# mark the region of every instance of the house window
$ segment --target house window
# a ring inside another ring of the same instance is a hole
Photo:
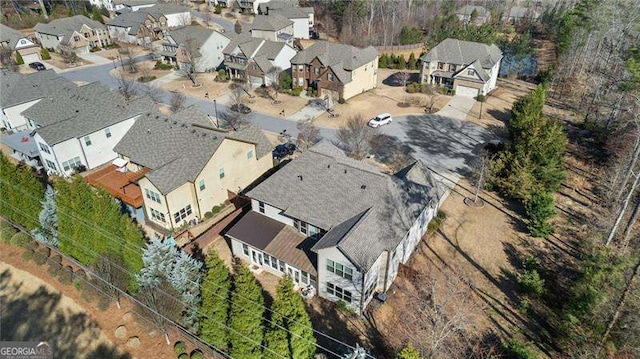
[[[315,67],[314,69],[314,73],[317,75],[321,74],[320,73],[320,69],[319,67]]]
[[[78,35],[74,35],[73,38],[75,42],[79,42],[80,41],[80,37]]]
[[[437,67],[439,70],[443,70],[444,69],[444,65],[446,65],[442,62],[438,62]]]
[[[89,136],[85,136],[84,139],[84,141],[86,146],[90,146],[92,144],[91,140]]]
[[[285,271],[286,265],[284,261],[280,260],[278,260],[279,266],[279,271],[284,273]]]
[[[146,197],[158,203],[161,203],[160,195],[150,190],[145,188],[145,193]]]
[[[475,72],[476,73],[474,69],[469,69],[467,73],[470,76],[475,76]]]
[[[51,154],[49,147],[47,145],[40,143],[39,142],[39,146],[42,151],[47,153],[50,154]]]
[[[45,160],[48,168],[52,170],[57,171],[57,168],[55,164],[49,160]]]
[[[265,213],[265,203],[260,201],[258,203],[258,209],[260,213]]]
[[[166,223],[165,215],[162,213],[152,208],[150,208],[151,217],[156,220],[161,222]]]
[[[334,79],[334,77],[332,73],[330,73],[327,75],[328,81],[333,81]]]
[[[106,128],[105,130],[105,134],[106,138],[110,138],[112,136],[111,132],[109,128]]]
[[[62,162],[63,169],[66,171],[68,171],[72,169],[73,168],[77,168],[81,165],[82,165],[80,158],[78,156],[74,158],[64,162]]]
[[[249,248],[247,244],[242,244],[243,252],[245,256],[249,256]]]
[[[220,168],[219,171],[219,178],[222,179],[225,177],[225,173],[224,168]]]
[[[247,153],[247,159],[252,159],[254,157],[253,150],[249,150]]]
[[[301,233],[306,235],[308,232],[308,225],[306,222],[295,219],[294,220],[294,227],[301,232]]]
[[[330,272],[340,276],[346,279],[352,280],[353,278],[353,270],[349,267],[343,265],[343,264],[327,259],[327,270]]]
[[[376,280],[372,281],[367,288],[365,292],[365,297],[364,295],[365,300],[369,298],[373,293],[375,289],[377,282],[377,277]]]
[[[302,271],[301,272],[301,282],[306,285],[310,284],[309,283],[309,273]]]
[[[199,190],[202,191],[206,188],[205,185],[204,179],[201,179],[198,183]]]
[[[298,64],[298,71],[303,71],[304,69],[304,65],[300,64],[299,66]]]
[[[180,221],[184,219],[188,216],[192,214],[192,212],[191,205],[187,205],[187,206],[177,212],[174,213],[174,220],[176,224],[180,222]]]
[[[334,283],[327,282],[327,292],[331,295],[335,296],[340,299],[348,303],[351,303],[352,299],[352,295],[350,291],[345,290],[342,288],[333,284]]]

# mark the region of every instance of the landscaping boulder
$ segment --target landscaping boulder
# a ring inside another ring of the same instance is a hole
[[[115,331],[115,336],[118,338],[124,338],[126,335],[126,331],[127,333],[126,327],[123,325],[119,326],[118,326]]]
[[[133,336],[128,339],[126,343],[127,347],[134,348],[136,348],[140,346],[140,341],[138,337],[137,336]]]

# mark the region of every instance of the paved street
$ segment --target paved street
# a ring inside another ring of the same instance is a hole
[[[210,21],[220,26],[226,32],[234,32],[234,28],[235,24],[231,21],[226,19],[220,15],[214,14],[212,13],[209,17]],[[207,15],[195,10],[191,11],[192,16],[196,17],[202,20],[202,21],[206,21]]]

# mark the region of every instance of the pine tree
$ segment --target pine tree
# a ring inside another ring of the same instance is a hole
[[[148,243],[143,253],[142,260],[144,264],[143,267],[137,275],[137,281],[141,289],[147,288],[151,288],[158,285],[163,278],[167,278],[171,272],[173,268],[177,250],[169,241],[162,241],[160,238],[154,237]]]
[[[183,325],[195,333],[199,332],[198,317],[198,309],[201,303],[201,293],[202,271],[203,263],[192,257],[183,251],[179,250],[174,260],[173,267],[167,278],[169,282],[178,294],[179,292],[186,307],[185,313],[183,313]]]
[[[34,237],[39,241],[49,245],[56,246],[58,245],[58,232],[57,228],[58,224],[58,220],[55,196],[55,192],[52,186],[48,185],[45,193],[45,197],[42,203],[42,209],[39,216],[40,223],[40,227],[33,231]]]
[[[231,287],[231,279],[229,269],[216,252],[208,253],[206,262],[207,272],[202,287],[202,306],[201,310],[205,316],[201,320],[201,336],[206,342],[210,343],[220,350],[227,350],[229,342],[229,334],[226,328],[229,318],[229,303]]]
[[[22,225],[31,231],[40,226],[38,218],[42,207],[41,201],[44,199],[44,186],[33,173],[31,168],[24,165],[14,165],[5,157],[4,153],[0,153],[0,214],[12,221]]]
[[[410,55],[408,62],[408,68],[412,70],[416,70],[417,68],[417,60],[413,52]]]
[[[405,59],[403,55],[398,55],[397,66],[396,68],[399,69],[406,69],[407,65],[406,59]]]
[[[249,269],[241,263],[239,259],[235,258],[234,263],[233,289],[231,296],[231,301],[229,326],[230,348],[229,355],[235,358],[254,359],[262,358],[262,349],[261,345],[264,338],[264,327],[263,323],[264,305],[264,299],[262,293],[262,289]]]
[[[409,343],[397,354],[396,359],[420,359],[422,358],[418,350],[410,343]]]
[[[102,16],[99,8],[95,7],[94,6],[92,13],[92,19],[101,23],[104,23],[104,20]]]
[[[18,51],[16,51],[15,56],[15,60],[17,65],[23,65],[24,63],[24,61],[21,55]]]
[[[51,58],[49,51],[45,48],[43,47],[40,52],[42,61],[43,60],[50,60]]]
[[[528,217],[529,218],[527,226],[531,234],[535,237],[540,237],[545,238],[554,232],[553,227],[547,222],[555,213],[553,194],[545,191],[538,191],[533,194],[529,200],[525,202],[525,210]]]

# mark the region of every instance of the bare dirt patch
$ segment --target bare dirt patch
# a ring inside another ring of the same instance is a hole
[[[92,64],[92,62],[86,60],[79,57],[77,62],[73,64],[67,64],[59,53],[50,52],[51,60],[43,60],[43,61],[60,69],[66,69],[77,68],[83,66]]]
[[[281,112],[284,111],[284,117],[292,115],[300,110],[307,105],[308,101],[307,99],[297,96],[293,96],[286,94],[278,94],[277,99],[278,103],[274,103],[273,99],[268,96],[262,96],[256,93],[257,88],[252,91],[253,98],[247,100],[249,106],[255,111],[271,115],[272,116],[281,116]]]
[[[200,86],[194,87],[192,82],[188,79],[184,77],[178,79],[167,83],[161,86],[164,90],[181,92],[186,95],[202,99],[206,98],[205,95],[208,94],[211,100],[215,99],[231,91],[229,85],[230,87],[231,82],[218,82],[214,81],[218,73],[201,73],[197,75],[197,81]]]

